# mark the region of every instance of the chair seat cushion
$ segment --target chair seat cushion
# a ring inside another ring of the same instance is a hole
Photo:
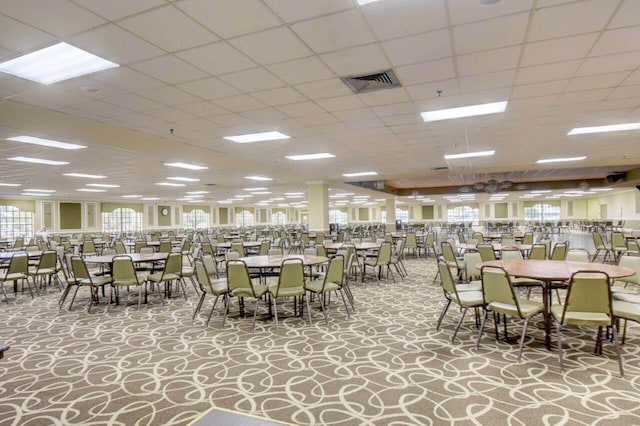
[[[524,318],[530,317],[542,312],[544,309],[543,303],[524,299],[517,299],[520,306],[520,312]],[[489,309],[496,312],[509,315],[518,317],[519,315],[516,305],[509,304],[496,302],[489,303]]]
[[[618,300],[612,300],[612,306],[613,312],[615,317],[627,319],[635,321],[640,323],[640,304],[636,303],[632,303]]]
[[[635,303],[640,304],[640,294],[633,294],[622,292],[616,292],[612,293],[612,299],[631,303]]]
[[[292,287],[288,287],[277,289],[277,285],[269,287],[269,292],[275,297],[277,292],[277,297],[292,297],[306,294],[305,293],[305,288],[302,286]]]
[[[237,297],[253,297],[255,292],[255,296],[259,298],[268,292],[269,288],[266,286],[261,286],[253,285],[253,292],[248,288],[236,288],[231,291],[232,294]]]
[[[465,291],[458,293],[458,300],[455,299],[455,295],[450,295],[452,296],[452,300],[462,306],[469,307],[482,306],[484,303],[483,295],[481,291]]]
[[[26,275],[23,273],[10,273],[12,274],[7,274],[0,276],[0,282],[4,281],[8,281],[19,280],[26,278]]]
[[[324,280],[314,280],[305,284],[306,290],[313,292],[318,293],[322,292]],[[337,284],[332,282],[327,282],[324,286],[324,292],[329,292],[338,290],[341,287]]]
[[[211,287],[212,288],[209,288],[205,287],[205,291],[214,295],[221,295],[229,292],[227,283],[226,278],[221,279],[211,280],[210,279]]]
[[[563,324],[579,326],[581,325],[588,326],[606,326],[611,325],[611,318],[606,313],[582,312],[567,312],[565,316]],[[553,305],[551,308],[551,313],[559,322],[562,317],[564,306],[562,305]]]
[[[482,291],[482,282],[480,281],[473,281],[467,284],[456,284],[456,288],[458,292],[475,291]]]
[[[159,273],[149,274],[147,277],[148,280],[153,282],[168,281],[173,281],[178,279],[181,277],[177,274],[173,273],[162,274],[164,273],[160,272]]]
[[[56,272],[55,268],[42,268],[38,270],[37,268],[30,268],[29,273],[31,275],[50,275],[55,273]]]
[[[88,279],[84,279],[80,281],[80,284],[85,285],[91,285],[92,282],[94,287],[95,286],[100,286],[104,285],[109,284],[113,281],[112,277],[108,276],[98,276],[96,277],[92,277],[91,281]]]

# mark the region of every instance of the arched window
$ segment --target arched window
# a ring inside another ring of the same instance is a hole
[[[103,232],[117,232],[142,231],[142,214],[130,208],[117,208],[110,212],[102,212],[102,224]]]
[[[183,213],[183,227],[190,229],[204,229],[208,228],[209,224],[209,213],[201,209],[195,209],[187,213]]]
[[[20,235],[28,238],[33,235],[33,212],[23,211],[16,207],[9,205],[0,205],[0,237],[8,239],[13,239]]]
[[[346,211],[343,211],[339,209],[335,209],[333,210],[329,210],[329,222],[332,223],[338,223],[336,224],[346,225],[348,220],[347,216],[348,216]]]
[[[556,221],[560,220],[560,206],[546,203],[538,203],[531,206],[525,206],[524,209],[525,221]]]
[[[241,226],[244,227],[249,226],[253,226],[254,224],[254,214],[253,212],[249,210],[244,209],[242,210],[236,211],[236,220],[235,222],[237,226]]]
[[[471,222],[477,225],[479,217],[479,208],[475,207],[467,206],[455,206],[457,207],[447,208],[447,222],[455,222],[459,223],[464,222]]]
[[[286,215],[284,212],[280,211],[276,211],[272,212],[272,225],[285,225],[286,221]]]

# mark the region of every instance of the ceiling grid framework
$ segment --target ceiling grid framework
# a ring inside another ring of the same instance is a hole
[[[228,0],[213,2],[201,0],[147,0],[125,4],[92,0],[54,0],[53,13],[46,13],[36,0],[0,1],[0,62],[63,41],[118,63],[121,67],[46,86],[0,73],[0,96],[4,111],[36,113],[45,120],[31,124],[0,116],[0,139],[23,134],[87,144],[89,149],[68,156],[73,166],[92,163],[98,151],[108,159],[99,166],[122,187],[100,195],[116,201],[126,191],[148,193],[170,201],[183,195],[179,190],[154,185],[170,173],[161,166],[164,161],[181,160],[209,164],[206,181],[217,185],[209,194],[213,201],[244,186],[243,177],[250,169],[271,177],[282,187],[308,181],[344,182],[343,173],[376,169],[379,180],[428,187],[448,186],[461,175],[469,182],[477,174],[527,173],[535,169],[556,170],[554,179],[562,179],[563,169],[557,166],[537,166],[535,161],[546,156],[587,155],[581,167],[586,178],[602,178],[611,170],[628,170],[640,165],[637,131],[595,135],[566,136],[572,127],[640,121],[640,49],[634,41],[640,36],[640,4],[632,0],[600,2],[596,0],[556,1],[513,0],[482,8],[477,0],[383,0],[361,6],[354,0],[325,0],[305,4],[292,0]],[[9,164],[4,158],[20,155],[59,157],[59,152],[0,140],[0,182],[26,175],[38,187],[48,182],[63,196],[78,197],[69,179],[24,165]],[[421,111],[500,101],[509,100],[506,113],[426,124],[420,118]],[[339,78],[394,69],[403,87],[354,95]],[[240,145],[222,139],[226,136],[274,130],[292,136],[290,140]],[[431,171],[447,163],[442,156],[466,149],[471,150],[496,149],[495,157],[448,161],[450,171]],[[287,155],[332,152],[336,158],[298,164],[285,159]],[[153,167],[123,168],[118,159],[132,157]],[[57,113],[65,114],[64,124],[42,125],[57,121]],[[156,152],[143,147],[155,145],[163,147]],[[119,139],[105,142],[106,133]]]

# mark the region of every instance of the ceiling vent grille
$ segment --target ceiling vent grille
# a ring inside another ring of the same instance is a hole
[[[342,79],[345,84],[350,87],[353,92],[358,93],[363,93],[400,87],[401,85],[395,73],[391,70],[388,70],[383,72],[369,75],[350,77],[343,77]]]

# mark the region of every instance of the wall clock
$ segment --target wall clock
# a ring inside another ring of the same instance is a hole
[[[168,208],[162,208],[161,210],[161,214],[162,216],[166,216],[170,213],[169,212]]]

